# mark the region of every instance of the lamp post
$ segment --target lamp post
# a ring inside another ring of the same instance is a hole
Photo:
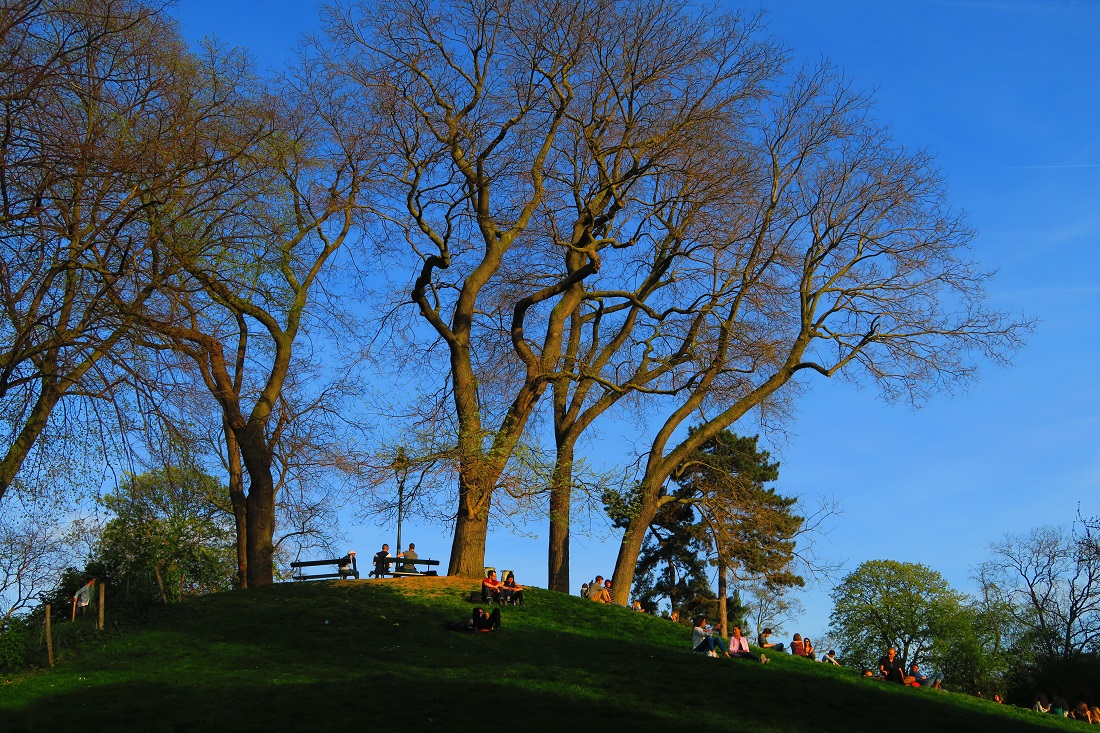
[[[407,476],[409,461],[404,447],[399,445],[393,464],[398,487],[397,530],[396,553],[401,554],[401,533],[403,517],[404,499],[404,486]]]

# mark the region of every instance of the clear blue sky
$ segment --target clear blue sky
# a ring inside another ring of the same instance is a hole
[[[1010,370],[989,366],[967,395],[938,399],[920,410],[883,404],[872,391],[821,379],[802,401],[785,443],[770,446],[782,461],[780,489],[787,494],[833,494],[845,509],[819,551],[852,569],[862,560],[883,558],[923,562],[942,572],[955,587],[971,591],[970,568],[985,558],[989,541],[1042,524],[1068,524],[1080,504],[1085,515],[1100,513],[1100,384],[1100,279],[1100,2],[1091,0],[776,0],[748,5],[768,10],[770,31],[807,60],[826,56],[845,70],[858,87],[877,90],[878,115],[906,145],[931,149],[947,177],[952,197],[978,231],[974,256],[1000,273],[989,289],[992,302],[1002,309],[1039,318],[1039,327]],[[178,14],[189,39],[209,34],[251,49],[264,64],[279,65],[299,34],[317,29],[316,6],[308,0],[179,0]],[[545,583],[545,527],[532,526],[537,540],[496,532],[490,536],[487,563],[516,568],[519,582]],[[618,540],[574,538],[572,585],[612,569]],[[808,591],[804,619],[786,629],[816,636],[828,625],[828,588]],[[445,560],[451,537],[445,527],[405,529],[423,555]],[[347,527],[352,546],[365,554],[393,536],[392,529]]]

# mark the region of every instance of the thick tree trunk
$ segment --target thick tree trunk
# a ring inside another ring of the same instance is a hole
[[[250,423],[245,429],[236,433],[243,461],[249,477],[249,488],[246,500],[246,580],[248,587],[252,588],[271,584],[273,580],[273,562],[274,550],[273,541],[275,526],[275,490],[271,471],[272,455],[269,447],[266,443],[259,423]]]
[[[15,479],[21,467],[48,423],[49,416],[61,398],[62,392],[52,380],[43,379],[39,395],[20,431],[0,461],[0,500],[2,498]]]
[[[617,558],[613,578],[613,602],[619,605],[627,605],[628,603],[638,560],[645,535],[656,514],[657,506],[655,500],[643,504],[636,516],[632,517],[624,533]]]
[[[480,487],[467,485],[461,490],[448,571],[449,576],[480,578],[484,576],[485,555],[491,491]]]
[[[558,440],[556,463],[551,481],[549,505],[548,589],[566,593],[570,593],[569,561],[570,517],[573,474],[574,445],[570,439]]]
[[[238,584],[240,588],[248,588],[247,517],[247,501],[244,489],[243,472],[239,447],[235,436],[227,420],[223,422],[229,478],[229,491],[234,519],[235,528]]]
[[[253,588],[273,583],[273,560],[274,513],[275,503],[270,474],[266,478],[266,486],[257,485],[256,477],[250,475],[251,485],[247,500],[246,554],[247,558],[246,578],[248,587]]]

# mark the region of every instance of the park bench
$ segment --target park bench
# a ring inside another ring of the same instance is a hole
[[[340,568],[345,558],[340,558],[311,561],[295,561],[290,564],[293,571],[292,578],[294,581],[333,578],[345,579],[349,576],[359,580],[359,575],[356,564],[356,558],[352,555],[350,568],[346,569]],[[303,575],[300,569],[307,567],[325,566],[326,565],[337,565],[337,572]]]
[[[371,576],[378,577],[390,576],[397,577],[417,576],[421,575],[428,576],[434,576],[438,575],[437,571],[431,570],[432,567],[440,565],[440,561],[431,559],[409,559],[393,557],[385,559],[387,569],[383,572],[379,572],[377,568],[370,573]],[[407,565],[417,566],[420,565],[425,566],[425,570],[421,572],[410,572],[399,570],[396,567]],[[376,564],[381,561],[377,559],[371,559]],[[388,566],[394,565],[392,569]]]

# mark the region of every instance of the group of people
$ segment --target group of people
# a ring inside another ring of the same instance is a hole
[[[1037,712],[1054,714],[1091,724],[1100,724],[1100,706],[1089,706],[1085,701],[1080,701],[1076,706],[1071,708],[1064,698],[1056,695],[1052,700],[1044,694],[1040,692],[1036,697],[1031,709]]]
[[[892,647],[887,650],[887,654],[879,659],[876,672],[869,669],[863,669],[863,676],[884,681],[893,682],[909,686],[920,687],[927,687],[933,689],[940,689],[944,678],[942,672],[936,672],[929,675],[922,674],[916,661],[910,664],[907,671],[904,665],[904,660],[897,655],[897,649]]]
[[[524,587],[516,583],[513,571],[507,571],[503,583],[497,578],[496,570],[489,570],[481,586],[481,593],[482,601],[487,604],[512,605],[518,606],[524,603],[523,597]]]
[[[370,575],[380,578],[394,572],[403,573],[420,573],[410,561],[419,559],[415,549],[415,543],[409,543],[406,550],[398,553],[396,557],[390,554],[389,544],[383,544],[381,550],[374,555],[374,569]],[[397,564],[392,572],[388,567],[398,559],[402,559],[407,562]]]
[[[599,603],[608,604],[612,604],[612,579],[605,579],[602,575],[597,575],[595,579],[589,583],[582,584],[580,596]]]
[[[837,660],[835,650],[830,650],[818,660],[817,653],[810,637],[803,638],[800,633],[794,633],[789,648],[790,654],[815,661],[840,666],[839,660]],[[767,627],[760,632],[758,639],[758,647],[778,653],[788,649],[783,643],[771,641],[772,629]]]
[[[720,635],[722,624],[711,626],[707,625],[705,616],[694,617],[692,635],[692,649],[697,653],[703,653],[710,657],[739,658],[757,660],[756,656],[750,651],[747,639],[742,634],[741,627],[734,625],[728,641],[728,649]],[[760,663],[767,664],[770,660],[762,653],[759,658]]]

